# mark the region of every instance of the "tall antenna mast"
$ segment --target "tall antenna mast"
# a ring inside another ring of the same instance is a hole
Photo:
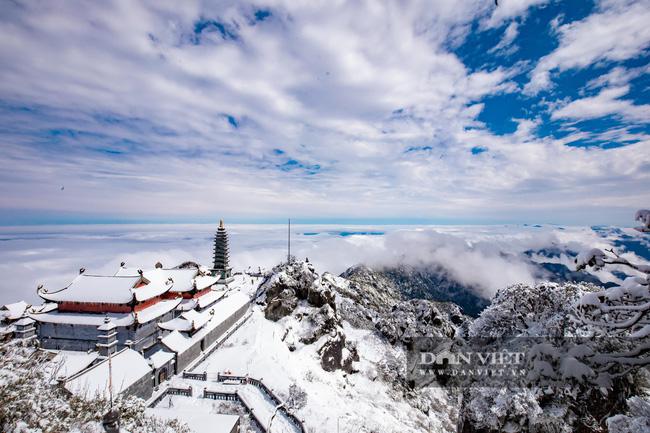
[[[288,222],[288,248],[287,263],[290,263],[291,261],[291,221],[289,217]]]

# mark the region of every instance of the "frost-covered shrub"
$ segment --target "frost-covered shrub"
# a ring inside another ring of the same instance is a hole
[[[95,433],[103,432],[100,423],[102,415],[108,410],[109,402],[102,398],[88,400],[69,394],[64,388],[52,384],[57,368],[45,368],[50,359],[48,353],[12,341],[0,345],[0,430],[9,433],[58,433],[62,432]],[[189,433],[189,429],[175,420],[163,421],[145,415],[144,400],[134,397],[126,397],[116,399],[115,406],[121,413],[122,426],[126,431],[142,433]]]
[[[300,410],[306,405],[308,396],[304,389],[295,384],[291,384],[289,388],[289,392],[285,402],[286,407],[291,411]]]
[[[469,336],[481,338],[506,337],[564,337],[573,336],[576,327],[571,319],[572,305],[580,299],[583,295],[597,291],[599,287],[589,284],[580,283],[574,284],[540,283],[535,285],[519,284],[512,285],[498,291],[493,298],[491,303],[472,324],[469,329]]]
[[[585,296],[600,291],[599,287],[588,284],[570,284],[541,283],[533,286],[518,284],[500,290],[493,299],[491,304],[470,327],[469,336],[476,338],[490,338],[507,348],[527,354],[522,369],[527,372],[524,386],[485,387],[481,379],[476,380],[465,393],[461,410],[464,432],[548,432],[567,433],[576,431],[605,432],[604,420],[610,413],[625,410],[625,399],[635,392],[635,385],[627,378],[616,378],[610,381],[608,389],[603,389],[596,384],[601,374],[590,364],[590,359],[601,347],[598,341],[580,339],[581,333],[589,330],[573,319],[573,305]]]
[[[512,432],[527,431],[529,426],[542,412],[534,393],[526,389],[488,388],[471,388],[465,398],[466,403],[463,424],[463,432],[477,431]]]

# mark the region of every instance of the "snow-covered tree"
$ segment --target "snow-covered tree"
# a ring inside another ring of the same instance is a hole
[[[49,354],[16,341],[0,344],[0,431],[10,433],[58,433],[63,432],[86,433],[104,433],[99,420],[108,409],[109,405],[107,399],[99,398],[87,400],[70,394],[60,386],[52,385],[58,368],[46,365],[51,362]],[[189,428],[175,420],[164,421],[145,415],[145,405],[143,400],[135,397],[119,397],[114,404],[120,413],[123,430],[135,433],[189,433]]]
[[[575,261],[577,270],[589,267],[597,270],[607,266],[618,266],[626,268],[634,275],[626,278],[621,285],[599,291],[584,294],[576,304],[574,310],[578,322],[590,328],[596,336],[607,337],[613,347],[623,349],[596,353],[590,359],[604,370],[613,371],[619,374],[637,366],[650,365],[650,265],[632,262],[611,249],[605,251],[594,248],[579,254]],[[637,211],[636,218],[644,223],[644,227],[638,229],[643,232],[650,232],[650,210]]]

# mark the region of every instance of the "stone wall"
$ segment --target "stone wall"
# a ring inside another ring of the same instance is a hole
[[[43,348],[48,349],[56,349],[81,351],[96,350],[98,330],[96,325],[80,325],[45,323],[39,323],[38,330],[38,337]],[[121,326],[116,328],[117,333],[118,349],[123,348],[128,340],[134,343],[132,347],[135,351],[140,351],[155,344],[158,340],[158,336],[162,335],[161,331],[157,324],[160,321],[166,321],[174,318],[174,310],[157,319],[147,323],[140,325]]]
[[[154,377],[152,372],[147,372],[144,376],[130,386],[125,390],[121,392],[127,395],[133,395],[141,398],[146,399],[150,398],[153,393],[154,381]]]
[[[235,312],[218,326],[209,332],[204,338],[205,343],[204,344],[205,348],[209,347],[243,316],[249,308],[249,304],[248,303]]]
[[[97,327],[93,326],[64,324],[40,323],[38,329],[38,336],[42,348],[49,349],[76,350],[79,351],[95,350],[97,341]]]
[[[180,374],[185,368],[200,356],[203,351],[216,342],[219,338],[225,334],[227,330],[235,324],[247,311],[249,307],[248,303],[236,311],[219,325],[207,333],[201,340],[197,340],[190,348],[181,354],[177,354],[176,369],[176,374]]]
[[[199,340],[189,348],[185,351],[181,353],[176,355],[176,374],[180,373],[195,359],[200,355],[201,351],[201,340]]]

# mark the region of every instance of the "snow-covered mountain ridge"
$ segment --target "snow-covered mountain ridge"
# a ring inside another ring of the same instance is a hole
[[[405,354],[414,338],[426,336],[451,338],[494,337],[514,340],[529,337],[576,337],[579,327],[571,321],[572,306],[585,294],[603,289],[588,283],[542,283],[534,285],[517,284],[498,291],[491,304],[474,320],[462,314],[461,309],[453,303],[404,298],[403,294],[383,272],[377,272],[360,265],[337,277],[327,273],[319,275],[310,263],[294,263],[276,268],[264,287],[267,293],[259,300],[268,318],[285,327],[285,343],[291,352],[310,346],[319,354],[321,367],[327,371],[339,370],[349,373],[347,381],[362,377],[371,379],[382,390],[376,395],[392,399],[408,409],[399,416],[388,409],[383,416],[389,419],[392,415],[404,420],[403,413],[410,413],[400,430],[383,429],[377,431],[429,431],[426,423],[435,423],[438,431],[487,432],[567,431],[607,431],[606,419],[617,413],[624,413],[627,407],[626,398],[644,393],[643,373],[615,380],[610,390],[600,389],[591,383],[567,380],[565,389],[552,392],[532,389],[483,387],[477,382],[462,393],[460,405],[456,390],[437,387],[414,389],[405,374]],[[365,344],[370,339],[374,342],[371,356]],[[446,409],[431,411],[432,407],[442,408]]]

